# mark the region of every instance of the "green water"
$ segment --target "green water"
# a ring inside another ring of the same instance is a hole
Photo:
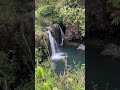
[[[73,59],[75,63],[76,61],[76,64],[85,64],[85,51],[83,51],[77,50],[77,47],[68,45],[65,45],[60,48],[62,52],[66,53],[68,57],[67,56],[67,60],[68,66],[69,64],[72,68],[72,69],[76,68],[73,66],[75,66],[73,62]],[[59,73],[64,71],[64,63],[60,60],[56,61],[55,60],[56,66],[56,73]]]
[[[86,88],[88,83],[89,85],[89,82],[93,81],[97,83],[104,84],[100,86],[102,86],[102,87],[106,85],[106,83],[111,83],[109,84],[113,86],[111,87],[120,88],[120,64],[116,64],[108,61],[111,61],[112,58],[110,57],[105,57],[100,55],[101,50],[93,47],[87,47],[86,49],[85,58],[86,70],[85,74],[87,83],[86,81]],[[88,87],[87,89],[89,90]],[[120,90],[119,88],[118,90]],[[103,83],[100,83],[101,82]]]

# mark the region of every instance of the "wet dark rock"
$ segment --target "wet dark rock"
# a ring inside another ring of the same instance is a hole
[[[81,37],[83,37],[84,39],[85,35],[85,31],[81,31]]]
[[[69,40],[81,38],[79,36],[79,34],[76,27],[73,25],[71,21],[68,21],[66,24],[66,29],[65,38]]]
[[[80,44],[77,49],[80,50],[86,51],[85,50],[85,45],[81,44]]]
[[[44,30],[43,28],[43,32],[45,32],[49,30],[49,32],[50,30],[52,35],[56,40],[59,45],[61,42],[61,34],[59,26],[59,24],[54,24],[50,26],[45,28]]]
[[[118,60],[119,59],[120,61],[120,47],[112,43],[111,43],[107,45],[106,45],[105,49],[100,53],[101,55],[106,56],[111,56],[113,58]]]
[[[79,31],[78,29],[75,24],[74,26],[70,20],[69,19],[66,23],[66,30],[65,35],[65,39],[67,39],[71,41],[75,41],[78,40],[76,41],[80,40],[79,41],[84,39],[85,35],[85,31],[83,30],[82,32],[81,28]]]
[[[101,49],[103,50],[106,44],[104,41],[98,39],[94,40],[93,39],[90,39],[86,40],[85,46],[86,45],[87,46],[96,48]]]

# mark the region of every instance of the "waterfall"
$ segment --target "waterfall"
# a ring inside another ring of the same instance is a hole
[[[51,47],[52,55],[56,53],[55,46],[55,41],[51,34],[51,33],[48,29],[49,38]]]
[[[56,41],[51,34],[50,30],[46,31],[48,32],[49,36],[50,45],[52,53],[51,59],[54,60],[59,60],[66,54],[62,52],[57,52],[57,48],[58,50],[57,46],[57,42]]]
[[[62,29],[59,24],[59,28],[61,33],[61,44],[60,44],[62,47],[64,39],[64,34]]]

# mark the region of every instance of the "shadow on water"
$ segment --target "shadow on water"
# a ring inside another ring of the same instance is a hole
[[[85,52],[83,51],[77,50],[77,47],[73,46],[65,45],[60,48],[62,52],[66,53],[68,57],[67,56],[67,60],[68,66],[69,64],[72,68],[72,69],[76,68],[73,66],[75,66],[73,62],[73,59],[76,63],[77,64],[85,64]],[[61,60],[57,60],[59,61],[55,61],[56,65],[56,73],[59,74],[61,74],[59,73],[64,71],[64,62]]]
[[[106,83],[108,82],[112,84],[114,86],[112,87],[120,88],[120,64],[116,64],[112,62],[109,62],[113,60],[112,59],[111,57],[105,57],[100,55],[101,50],[99,49],[98,49],[91,47],[87,48],[89,47],[87,47],[85,55],[86,65],[86,81],[88,82],[93,81],[97,82],[102,81]]]

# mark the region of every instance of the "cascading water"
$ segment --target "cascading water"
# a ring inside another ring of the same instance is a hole
[[[55,46],[57,45],[55,40],[51,34],[50,30],[47,31],[49,35],[50,44],[52,53],[51,59],[54,60],[60,60],[63,56],[64,58],[65,53],[61,52],[57,52],[57,48]]]
[[[60,24],[59,27],[61,34],[61,40],[62,40],[60,45],[62,46],[63,45],[64,37],[65,36],[61,27],[60,28]]]
[[[56,50],[55,52],[55,41],[53,37],[52,36],[50,31],[48,31],[50,43],[51,47],[52,55],[55,54]]]

